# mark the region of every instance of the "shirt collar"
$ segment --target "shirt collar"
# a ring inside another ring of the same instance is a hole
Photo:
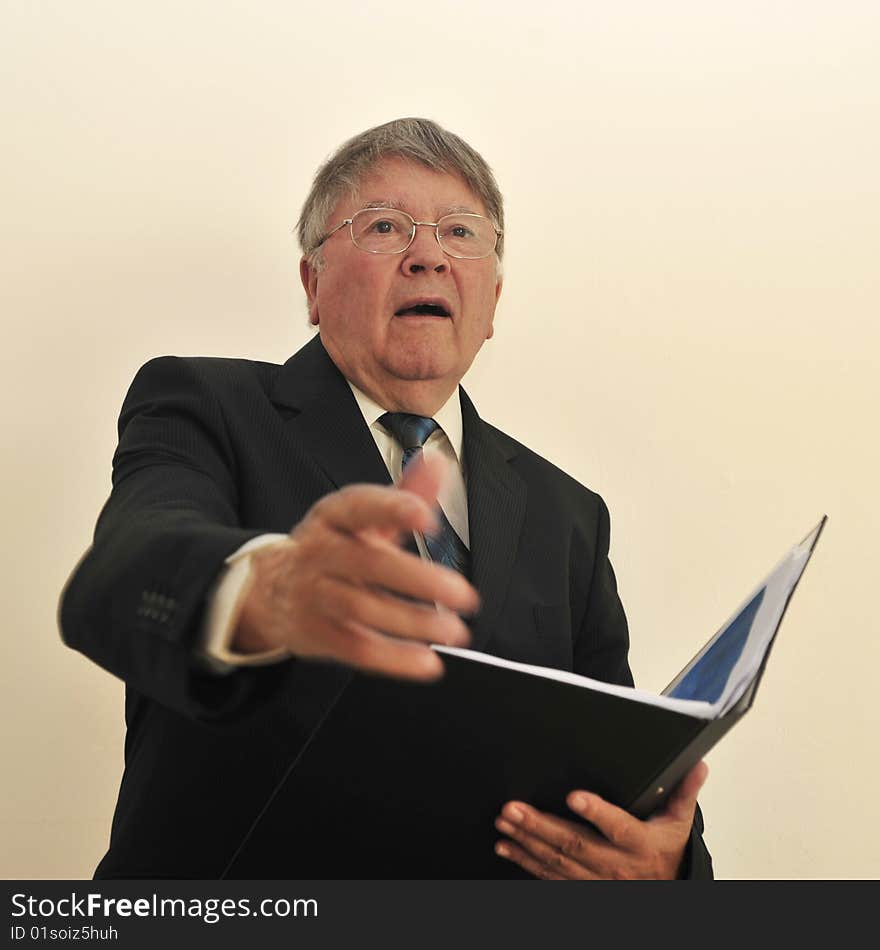
[[[432,416],[449,441],[461,466],[462,460],[463,427],[458,386],[444,405]],[[372,427],[387,410],[378,404],[351,382],[347,380],[368,427]]]

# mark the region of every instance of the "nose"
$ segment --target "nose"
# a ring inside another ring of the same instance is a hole
[[[436,229],[429,225],[416,224],[416,235],[411,244],[404,253],[401,265],[403,272],[407,275],[416,275],[420,273],[431,271],[440,274],[446,273],[449,269],[449,260],[443,252],[436,238]]]

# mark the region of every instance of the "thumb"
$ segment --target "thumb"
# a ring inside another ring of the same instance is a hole
[[[702,761],[696,764],[684,778],[669,799],[664,811],[667,816],[683,822],[692,822],[698,793],[704,784],[708,776],[708,766]]]
[[[441,457],[434,456],[426,460],[422,454],[408,464],[396,489],[389,490],[406,491],[417,496],[428,508],[433,513],[437,506],[437,496],[447,470],[447,462]],[[374,527],[365,532],[365,536],[383,539],[395,543],[399,542],[401,532],[396,528],[383,529]],[[437,529],[436,515],[432,514],[433,526],[429,531]]]
[[[417,495],[432,509],[436,506],[438,494],[448,469],[448,463],[441,457],[434,455],[428,458],[421,454],[407,465],[400,483],[399,488]]]

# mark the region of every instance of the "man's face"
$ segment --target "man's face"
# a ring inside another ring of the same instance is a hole
[[[424,406],[436,395],[448,398],[483,344],[493,334],[493,317],[502,282],[496,276],[495,254],[479,260],[456,259],[443,254],[431,227],[418,227],[412,245],[400,254],[372,254],[353,246],[347,227],[333,234],[322,247],[325,265],[319,272],[302,262],[301,273],[308,297],[311,323],[319,326],[323,343],[334,362],[350,380],[387,408],[419,410],[413,399]],[[452,211],[468,211],[486,215],[486,209],[461,178],[394,157],[382,161],[361,180],[357,196],[340,200],[327,222],[327,231],[369,204],[395,208],[409,213],[416,221],[435,222]],[[411,312],[421,302],[445,308],[449,316]]]

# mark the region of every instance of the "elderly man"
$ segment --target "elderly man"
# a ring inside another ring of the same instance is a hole
[[[63,638],[126,682],[125,768],[108,851],[96,872],[99,877],[218,877],[354,673],[428,682],[442,675],[442,661],[429,643],[471,646],[506,658],[567,669],[616,683],[631,684],[626,623],[608,558],[609,518],[603,500],[479,417],[459,382],[492,330],[501,285],[502,195],[486,162],[463,140],[425,119],[403,119],[369,130],[345,143],[319,171],[300,218],[301,276],[316,337],[282,366],[241,360],[160,358],[140,369],[122,406],[111,496],[98,521],[95,540],[65,587],[59,614]],[[461,877],[529,875],[560,878],[712,876],[695,799],[707,771],[700,763],[660,813],[642,822],[585,790],[571,789],[567,816],[542,813],[527,802],[498,802],[494,853],[458,868]],[[323,848],[290,854],[285,876],[447,877],[456,859],[405,840],[391,816],[381,833],[389,848],[368,849],[319,807],[306,816]]]

